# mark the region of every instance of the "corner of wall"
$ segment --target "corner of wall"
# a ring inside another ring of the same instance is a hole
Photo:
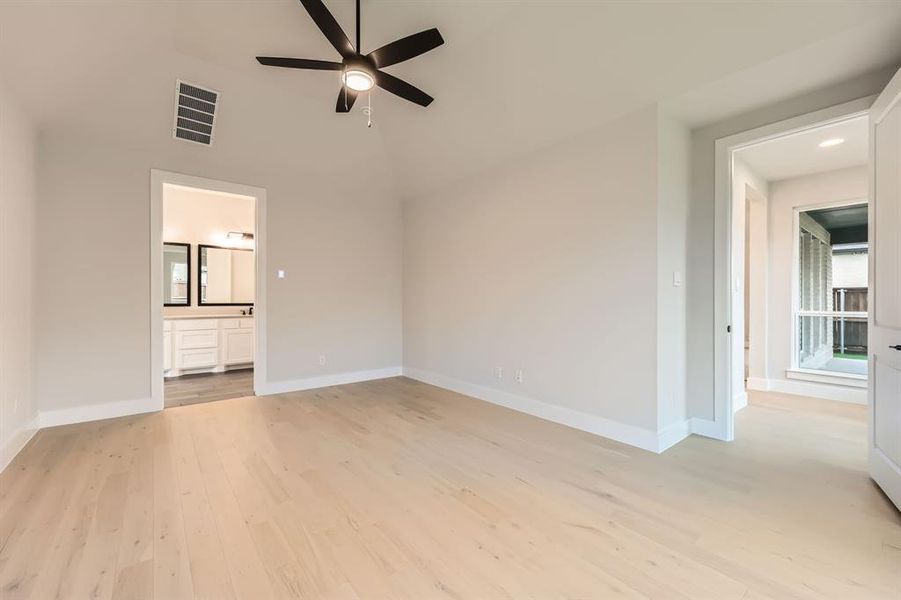
[[[0,471],[6,466],[37,431],[37,407],[35,397],[34,361],[35,317],[35,277],[37,182],[37,129],[20,104],[4,89],[0,88],[0,121],[3,125],[0,137],[0,260]]]
[[[690,191],[690,171],[691,137],[688,127],[658,107],[657,118],[657,256],[657,422],[663,450],[690,434],[686,402],[686,278],[688,211]]]

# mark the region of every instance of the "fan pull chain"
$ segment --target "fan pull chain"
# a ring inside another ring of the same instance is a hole
[[[346,75],[347,69],[346,64],[344,67],[342,81],[342,91],[344,98],[345,111],[349,111],[347,100],[347,94]]]
[[[367,127],[371,128],[372,124],[372,120],[371,95],[371,90],[367,94],[367,104],[368,104],[366,112],[367,118],[368,118]]]

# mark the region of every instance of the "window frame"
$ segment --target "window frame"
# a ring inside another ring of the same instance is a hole
[[[790,319],[791,323],[790,348],[790,366],[786,371],[786,378],[820,382],[826,379],[837,379],[836,383],[847,385],[859,385],[855,382],[866,381],[868,377],[857,374],[800,367],[799,363],[800,317],[858,317],[867,318],[868,314],[864,312],[816,311],[802,311],[800,307],[800,228],[801,214],[822,209],[861,205],[868,205],[867,197],[798,206],[793,207],[792,236],[792,266]]]
[[[186,290],[187,303],[169,303],[163,302],[163,307],[192,307],[192,287],[191,282],[192,278],[191,253],[191,243],[179,242],[170,242],[162,241],[162,250],[165,254],[165,246],[180,246],[186,248],[187,281]],[[165,273],[163,273],[163,280],[165,283]],[[163,297],[165,300],[165,290]]]

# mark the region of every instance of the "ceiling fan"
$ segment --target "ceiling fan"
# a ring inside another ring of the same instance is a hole
[[[294,58],[268,57],[257,57],[258,62],[264,65],[300,69],[342,71],[342,85],[336,105],[336,112],[343,113],[349,112],[360,92],[366,92],[376,85],[407,100],[425,107],[434,100],[431,96],[407,82],[380,70],[423,54],[443,44],[444,40],[436,27],[403,38],[381,47],[365,55],[360,52],[360,0],[356,0],[356,46],[352,44],[340,26],[321,0],[299,0],[321,31],[343,58],[341,62]]]

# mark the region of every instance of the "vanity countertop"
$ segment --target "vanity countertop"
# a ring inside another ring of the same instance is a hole
[[[200,319],[215,319],[238,318],[253,318],[254,315],[228,314],[201,314],[199,315],[176,315],[168,316],[164,315],[164,320]]]

